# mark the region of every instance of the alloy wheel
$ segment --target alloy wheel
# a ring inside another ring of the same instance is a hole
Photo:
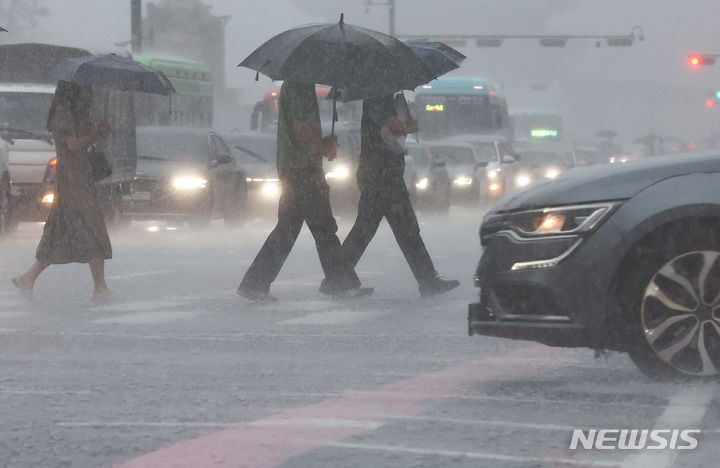
[[[659,359],[684,374],[696,376],[714,376],[720,374],[720,251],[705,250],[685,253],[670,260],[657,271],[650,281],[644,293],[641,308],[641,316],[644,335],[648,343]]]

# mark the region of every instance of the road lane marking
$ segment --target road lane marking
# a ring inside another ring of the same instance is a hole
[[[121,274],[106,277],[107,280],[115,281],[118,280],[132,279],[140,277],[159,275],[169,273],[169,270],[159,270],[155,271],[137,272],[133,273]]]
[[[689,385],[685,386],[672,397],[666,409],[657,420],[653,429],[698,429],[708,409],[713,401],[716,389],[715,384],[697,384],[693,386]],[[664,468],[672,466],[678,454],[677,450],[662,450],[646,451],[628,458],[622,464],[623,468],[647,467]]]
[[[129,461],[119,466],[123,468],[153,467],[158,468],[202,467],[211,466],[216,468],[246,466],[258,468],[273,467],[291,458],[321,447],[331,442],[338,442],[349,437],[366,433],[372,429],[359,424],[338,426],[318,425],[315,421],[366,421],[373,426],[391,421],[393,416],[410,416],[418,414],[434,402],[468,389],[480,382],[493,382],[499,379],[511,379],[547,371],[562,365],[552,359],[553,350],[541,345],[532,345],[514,350],[507,354],[468,362],[441,370],[403,379],[380,387],[377,392],[370,392],[351,394],[307,406],[282,411],[262,420],[240,425],[168,446]],[[548,355],[542,365],[524,363],[525,358]],[[297,425],[297,420],[306,420],[306,425]],[[385,415],[382,419],[368,415]],[[296,422],[287,426],[287,420]]]
[[[621,463],[608,461],[581,460],[566,458],[549,458],[526,456],[520,456],[499,454],[487,452],[471,452],[425,449],[419,448],[371,444],[366,444],[343,442],[332,442],[327,444],[327,446],[346,449],[393,453],[397,454],[401,453],[414,455],[435,456],[454,458],[462,458],[499,461],[539,464],[547,464],[553,466],[562,465],[587,467],[619,467]]]
[[[369,420],[359,420],[335,418],[294,418],[292,419],[270,419],[251,422],[248,426],[267,427],[312,427],[335,428],[361,428],[371,430],[376,429],[385,424],[385,422]]]
[[[168,309],[176,307],[187,306],[186,302],[159,300],[152,301],[141,301],[122,303],[109,303],[96,306],[89,309],[90,311],[125,312],[143,312],[151,310],[155,310]]]
[[[136,313],[98,319],[91,320],[87,323],[98,324],[153,324],[166,323],[172,321],[193,318],[202,314],[200,311],[185,312],[171,311],[155,311],[153,312],[140,312]]]
[[[373,311],[349,310],[331,311],[312,313],[301,317],[285,320],[278,322],[279,325],[351,325],[367,321],[378,317],[380,313]]]

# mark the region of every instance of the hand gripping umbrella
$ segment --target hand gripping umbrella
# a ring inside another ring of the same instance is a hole
[[[344,23],[342,14],[339,23],[311,25],[289,30],[279,34],[263,44],[239,64],[264,74],[274,80],[290,80],[328,85],[340,89],[385,89],[389,86],[395,90],[412,89],[435,78],[433,74],[410,48],[390,35]],[[337,116],[334,98],[333,127]]]

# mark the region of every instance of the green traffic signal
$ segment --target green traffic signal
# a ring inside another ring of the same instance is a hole
[[[716,93],[716,98],[719,99],[720,99],[720,91],[719,89]]]

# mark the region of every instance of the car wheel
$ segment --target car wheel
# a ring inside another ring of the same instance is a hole
[[[243,182],[238,181],[236,185],[231,198],[227,205],[224,220],[226,226],[233,227],[242,226],[247,219],[248,203],[248,199],[247,184]]]
[[[12,232],[16,225],[13,218],[11,194],[11,190],[9,178],[6,174],[0,181],[0,236],[6,235]]]
[[[640,258],[634,289],[630,292],[626,312],[630,314],[630,332],[629,355],[640,370],[651,378],[716,377],[720,374],[720,242],[717,231],[706,228],[666,236],[666,242],[660,241],[652,245],[646,256]]]

